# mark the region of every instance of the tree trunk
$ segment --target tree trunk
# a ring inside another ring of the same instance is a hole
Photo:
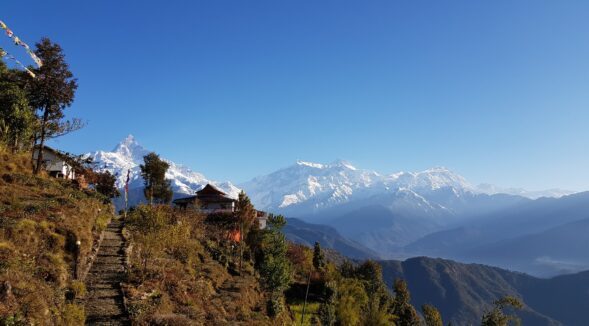
[[[13,154],[17,152],[18,150],[19,140],[18,135],[15,135],[14,140],[12,151]]]
[[[46,134],[46,126],[49,114],[48,108],[45,108],[43,116],[42,125],[41,123],[40,141],[37,158],[37,162],[35,167],[34,168],[34,174],[37,175],[40,171],[43,160],[43,152]],[[34,151],[36,149],[33,149],[33,153]]]

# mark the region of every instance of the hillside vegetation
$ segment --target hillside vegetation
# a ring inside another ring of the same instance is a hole
[[[207,324],[222,325],[226,324],[261,325],[290,324],[289,315],[283,314],[274,319],[269,318],[266,309],[267,297],[260,285],[260,279],[249,259],[245,260],[240,274],[237,246],[226,240],[223,224],[210,221],[196,211],[180,211],[163,206],[139,206],[129,214],[127,225],[131,246],[130,255],[131,270],[126,290],[129,300],[129,308],[133,322],[143,325],[178,325]]]
[[[323,251],[318,242],[313,249],[288,242],[281,231],[287,221],[281,216],[270,216],[267,228],[260,230],[254,223],[244,229],[243,242],[231,236],[248,209],[242,202],[250,203],[246,196],[241,196],[238,205],[243,208],[237,213],[217,214],[204,216],[195,209],[174,209],[167,205],[140,205],[130,212],[126,222],[126,231],[130,245],[129,250],[130,266],[128,282],[125,287],[131,319],[137,325],[313,325],[392,325],[395,320],[398,325],[417,325],[422,322],[415,308],[409,303],[410,297],[406,284],[399,280],[395,283],[394,296],[387,290],[380,265],[372,260],[356,265],[344,260],[339,267],[327,259],[334,254]],[[433,306],[430,311],[438,312]]]
[[[84,322],[83,306],[75,303],[74,296],[82,296],[84,292],[83,283],[75,280],[75,271],[81,276],[88,265],[88,258],[98,234],[104,229],[112,214],[111,206],[106,199],[93,191],[81,191],[72,181],[49,178],[42,173],[36,176],[32,174],[31,152],[13,154],[0,146],[0,324],[25,324],[76,325]]]

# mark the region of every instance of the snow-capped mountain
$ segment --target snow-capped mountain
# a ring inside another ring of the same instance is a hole
[[[288,167],[239,185],[250,197],[256,207],[269,211],[303,219],[308,222],[327,224],[336,228],[342,235],[359,242],[385,256],[391,252],[399,252],[399,248],[429,233],[444,229],[484,215],[492,214],[529,201],[523,191],[513,195],[494,190],[499,188],[483,188],[474,186],[463,177],[446,168],[438,167],[419,172],[401,172],[390,174],[382,174],[374,171],[359,169],[348,162],[339,160],[329,164],[323,164],[300,161]]]
[[[445,205],[450,196],[457,198],[482,194],[491,195],[504,194],[534,199],[541,197],[559,197],[574,193],[569,191],[553,190],[531,192],[520,189],[505,189],[486,184],[474,186],[460,175],[444,167],[438,167],[419,172],[401,172],[390,174],[383,174],[373,171],[360,169],[345,161],[339,160],[330,164],[326,164],[298,161],[293,165],[264,176],[257,177],[250,181],[240,185],[248,194],[256,206],[270,211],[285,212],[296,212],[303,215],[316,212],[343,204],[378,196],[404,193],[407,198],[422,205],[444,209],[454,209]]]
[[[96,168],[101,171],[107,170],[114,174],[117,178],[116,184],[118,188],[124,188],[127,172],[130,171],[130,181],[129,183],[130,193],[137,195],[142,193],[136,190],[143,188],[143,180],[140,173],[140,166],[143,162],[143,157],[151,152],[139,144],[131,134],[122,141],[111,151],[98,151],[86,154],[91,157],[96,164]],[[207,179],[203,174],[193,171],[189,168],[175,163],[162,157],[170,166],[166,174],[166,178],[171,180],[171,185],[176,197],[184,195],[193,194],[209,183],[214,184],[231,196],[236,198],[240,190],[229,182],[218,182]],[[135,198],[136,201],[141,199]]]
[[[408,172],[401,172],[387,175],[368,170],[358,169],[348,162],[340,160],[329,164],[323,164],[298,161],[294,165],[267,175],[259,177],[240,185],[249,195],[256,206],[272,211],[290,211],[295,207],[304,207],[304,214],[318,211],[346,203],[385,194],[396,194],[401,193],[410,194],[411,200],[423,201],[424,205],[431,205],[423,198],[442,189],[450,189],[457,195],[466,192],[475,192],[475,188],[463,177],[445,168],[439,167],[416,173]]]

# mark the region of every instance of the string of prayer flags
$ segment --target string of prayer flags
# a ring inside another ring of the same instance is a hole
[[[19,66],[28,73],[31,77],[35,78],[37,76],[36,75],[16,58],[12,55],[7,52],[1,48],[0,49],[0,57],[3,58],[7,58],[12,60]]]
[[[9,29],[7,25],[2,21],[0,19],[0,29],[1,27],[4,31],[5,29],[6,34],[9,38],[13,39],[15,45],[24,47],[27,52],[32,59],[39,68],[42,66],[42,62],[37,56],[30,48],[28,44],[21,40],[18,36],[14,35],[13,31]]]

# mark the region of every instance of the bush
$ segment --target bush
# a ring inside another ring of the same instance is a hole
[[[84,307],[79,305],[73,304],[66,304],[62,311],[62,319],[63,325],[69,325],[73,326],[82,325],[85,323],[85,312]]]
[[[72,281],[69,286],[69,290],[73,293],[76,298],[78,298],[82,297],[86,295],[86,288],[84,282],[78,281]]]
[[[160,229],[165,225],[169,224],[168,210],[166,208],[159,206],[153,206],[141,205],[137,207],[129,214],[127,222],[131,226],[141,230],[144,232],[151,232],[156,231]]]

